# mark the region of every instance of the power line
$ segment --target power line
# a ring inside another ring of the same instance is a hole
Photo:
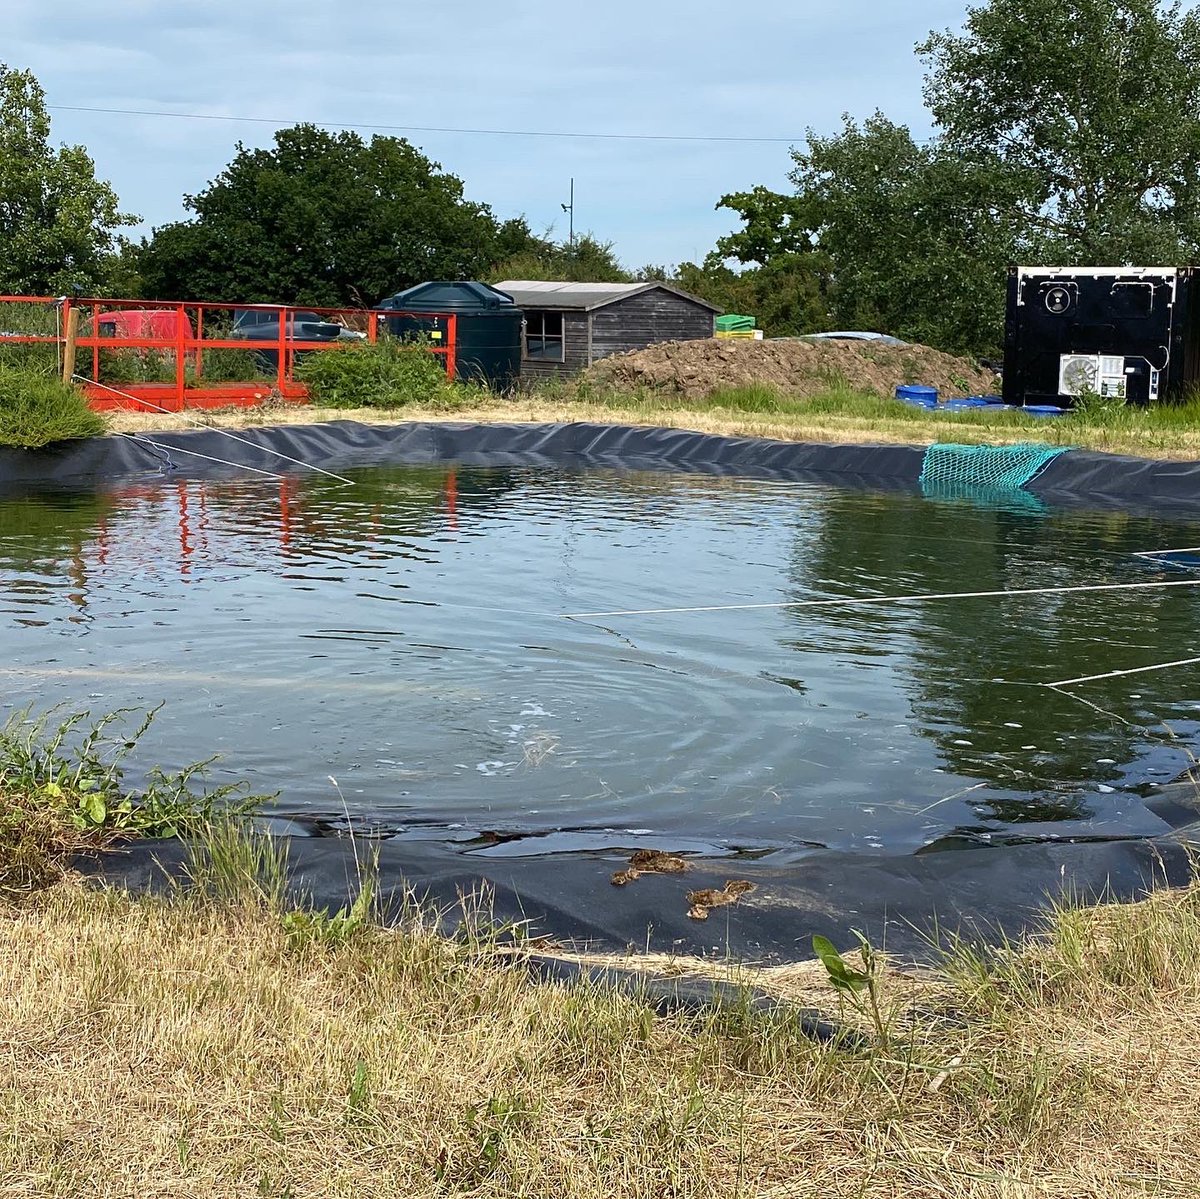
[[[257,117],[154,110],[141,110],[69,105],[46,105],[52,111],[223,122],[265,124],[281,128],[302,124],[341,129],[385,132],[462,134],[481,136],[695,143],[794,144],[805,141],[802,137],[765,137],[718,135],[633,134],[602,132],[581,132],[417,126],[386,124],[370,124],[313,120],[301,121]]]

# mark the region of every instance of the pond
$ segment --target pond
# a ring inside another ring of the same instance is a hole
[[[1188,767],[1200,726],[1200,666],[1187,666],[1052,689],[1042,685],[1200,656],[1200,589],[1180,587],[796,607],[810,601],[1195,580],[1187,559],[1164,565],[1138,553],[1200,545],[1200,525],[1181,518],[1053,509],[1030,497],[997,506],[890,492],[690,474],[440,466],[355,469],[350,487],[314,476],[251,482],[146,481],[89,493],[41,492],[0,498],[0,670],[6,707],[162,708],[136,759],[173,769],[219,753],[212,777],[275,793],[281,827],[328,833],[350,822],[383,836],[454,841],[465,852],[504,856],[643,846],[706,854],[804,854],[819,846],[883,855],[1050,838],[1140,837],[1164,831],[1152,791]]]

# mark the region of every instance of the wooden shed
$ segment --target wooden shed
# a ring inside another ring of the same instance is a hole
[[[670,285],[659,282],[631,283],[572,283],[514,280],[499,283],[495,286],[512,297],[525,316],[521,376],[535,379],[571,374],[583,370],[598,359],[668,341],[712,338],[714,317],[723,310]]]

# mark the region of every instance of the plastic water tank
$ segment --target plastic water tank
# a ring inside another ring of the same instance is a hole
[[[443,313],[456,316],[457,375],[460,379],[480,382],[499,392],[511,391],[519,380],[522,352],[523,314],[510,296],[487,284],[476,281],[437,281],[420,284],[396,294],[381,302],[379,308],[413,314],[386,319],[389,331],[396,336],[425,335],[436,343],[447,338],[448,329]]]

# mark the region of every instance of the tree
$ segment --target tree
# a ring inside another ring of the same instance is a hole
[[[968,11],[963,32],[933,34],[917,49],[929,68],[924,92],[938,132],[926,145],[879,113],[859,125],[847,118],[840,133],[822,138],[810,131],[806,148],[793,153],[792,196],[760,188],[724,199],[742,218],[743,228],[719,242],[715,253],[766,271],[809,264],[830,321],[840,326],[875,328],[952,350],[994,354],[1001,340],[1005,266],[1017,259],[1108,265],[1188,262],[1200,253],[1200,10],[1158,0],[990,0]]]
[[[785,336],[828,329],[829,257],[817,245],[806,200],[800,196],[786,196],[759,185],[748,192],[724,195],[717,206],[737,212],[744,227],[719,240],[700,269],[686,263],[680,273],[691,276],[691,288],[726,309],[757,316],[760,327],[770,335]],[[730,269],[729,261],[739,263],[741,270]]]
[[[948,153],[993,158],[1035,183],[1019,212],[1042,257],[1092,266],[1185,261],[1200,249],[1200,11],[1157,0],[992,0],[968,11],[964,32],[932,34],[917,50],[929,67],[924,94]]]
[[[231,163],[203,192],[184,200],[194,219],[162,227],[142,250],[140,266],[146,292],[165,298],[276,302],[326,306],[376,302],[411,285],[430,279],[480,277],[503,254],[516,252],[530,237],[523,220],[499,225],[486,205],[465,200],[462,183],[403,139],[377,136],[366,142],[353,132],[330,133],[309,124],[278,131],[272,148],[249,149],[240,144]]]
[[[1024,241],[1021,214],[1028,190],[1027,176],[990,157],[951,152],[938,144],[918,145],[908,130],[877,113],[860,127],[847,118],[840,134],[825,139],[810,134],[807,150],[793,152],[797,208],[814,241],[830,263],[829,303],[832,320],[843,328],[875,329],[956,352],[995,353],[998,347],[1003,308],[1005,268],[1020,252]]]
[[[617,260],[612,242],[602,242],[589,232],[576,238],[573,243],[556,243],[547,236],[539,238],[530,234],[525,245],[503,258],[492,270],[490,276],[495,282],[510,279],[529,279],[564,282],[629,282],[634,278]]]
[[[137,218],[120,212],[117,197],[108,183],[96,179],[94,164],[83,147],[64,145],[55,150],[49,143],[50,129],[44,93],[33,74],[0,64],[0,293],[62,295],[73,291],[102,292],[118,244],[117,229],[136,222]]]
[[[798,199],[758,186],[747,192],[723,196],[716,207],[735,210],[745,227],[719,240],[715,249],[701,263],[685,262],[672,269],[650,264],[637,273],[639,279],[661,279],[720,307],[725,311],[756,316],[759,327],[772,336],[796,335],[829,328],[825,296],[827,265],[823,254],[817,250],[802,216]]]

